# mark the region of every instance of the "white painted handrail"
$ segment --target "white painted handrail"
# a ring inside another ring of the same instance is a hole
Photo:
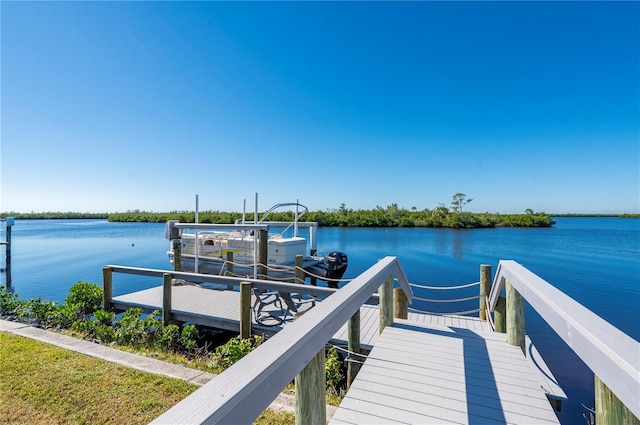
[[[396,257],[385,257],[373,266],[278,333],[234,365],[153,421],[152,424],[231,424],[252,423],[256,418],[318,353],[334,335],[353,315],[380,285],[392,276],[396,277],[410,302],[412,298],[411,288]]]
[[[506,283],[510,283],[565,342],[621,401],[636,417],[640,417],[640,343],[636,341],[598,316],[541,278],[514,261],[510,260],[502,260],[499,264],[489,297],[489,309],[493,311]]]

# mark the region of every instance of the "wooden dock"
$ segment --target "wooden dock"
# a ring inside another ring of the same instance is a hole
[[[622,416],[625,423],[640,423],[640,400],[637,396],[640,380],[637,361],[640,355],[640,344],[583,307],[534,274],[512,260],[501,260],[489,291],[480,274],[480,316],[491,320],[492,324],[474,318],[413,313],[406,315],[406,307],[415,297],[397,257],[385,257],[339,290],[266,281],[112,266],[103,268],[105,305],[123,309],[134,305],[149,310],[162,310],[165,322],[173,319],[236,331],[238,327],[258,333],[263,324],[250,322],[250,297],[263,290],[286,292],[304,291],[307,295],[319,297],[314,307],[294,320],[288,317],[277,326],[264,327],[271,334],[267,341],[207,384],[154,420],[152,424],[252,423],[291,380],[296,379],[296,423],[326,424],[324,355],[327,344],[360,345],[371,350],[330,423],[424,423],[499,424],[559,423],[551,406],[566,398],[549,369],[526,336],[524,324],[524,301],[528,302],[596,375],[596,419],[598,423],[617,423]],[[111,298],[113,272],[152,276],[163,279],[164,286]],[[197,285],[171,285],[176,279],[219,284],[221,289],[205,288]],[[228,286],[240,287],[240,293],[222,289]],[[401,287],[393,290],[394,280]]]
[[[172,302],[171,315],[176,320],[214,328],[238,332],[240,328],[240,292],[227,290],[222,285],[211,287],[190,284],[172,285]],[[160,286],[111,298],[112,306],[119,311],[132,307],[141,307],[145,312],[161,311],[163,306],[163,288]],[[489,331],[487,322],[474,317],[449,315],[444,316],[410,312],[408,319],[414,323],[441,326],[452,326],[485,332]],[[361,348],[367,352],[373,347],[379,334],[379,311],[377,306],[363,305],[361,309]],[[252,328],[254,333],[268,337],[280,331],[295,319],[292,312],[284,316],[286,312],[271,305],[264,308],[266,312],[283,319],[282,325],[270,320],[259,323],[252,316]],[[348,327],[345,323],[328,343],[346,347],[348,338]],[[252,306],[255,300],[255,294],[252,298]]]
[[[466,328],[436,325],[397,319],[394,326],[385,328],[334,416],[330,424],[454,423],[459,424],[540,424],[559,423],[539,382],[538,375],[519,347],[507,344],[503,334],[482,331],[476,332]]]

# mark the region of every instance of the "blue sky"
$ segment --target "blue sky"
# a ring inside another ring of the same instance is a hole
[[[105,212],[133,210],[164,211],[193,209],[195,194],[199,194],[201,210],[241,211],[244,198],[252,210],[254,193],[259,193],[260,211],[275,203],[298,200],[314,211],[346,206],[368,209],[395,203],[404,208],[431,208],[450,203],[453,193],[462,192],[474,200],[465,209],[480,212],[523,212],[526,208],[553,213],[615,213],[640,211],[640,3],[636,2],[312,2],[1,2],[1,211],[72,211]]]

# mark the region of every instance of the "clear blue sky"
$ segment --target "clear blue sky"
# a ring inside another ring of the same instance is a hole
[[[346,206],[368,209],[395,203],[404,208],[435,208],[459,191],[474,199],[465,209],[480,212],[523,212],[526,208],[553,213],[615,213],[640,211],[640,3],[636,2],[405,2],[185,2],[1,2],[1,210],[108,212],[134,210],[164,211],[193,209],[195,194],[199,194],[201,210],[241,211],[244,198],[252,211],[254,193],[260,193],[260,208],[297,199],[315,211]]]

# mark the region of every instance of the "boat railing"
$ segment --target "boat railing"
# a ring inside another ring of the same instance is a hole
[[[308,387],[297,389],[302,394],[318,394],[312,397],[299,397],[297,410],[308,418],[298,418],[304,423],[325,423],[324,419],[318,420],[318,415],[325,417],[325,398],[319,395],[325,394],[324,381],[324,362],[315,360],[324,354],[325,346],[336,332],[359,311],[361,307],[380,286],[392,287],[394,275],[410,302],[412,298],[412,292],[402,268],[396,257],[385,257],[353,280],[350,284],[339,290],[304,285],[304,291],[333,291],[331,295],[284,328],[238,362],[154,420],[152,424],[252,423],[297,375],[306,377],[298,382]],[[381,323],[393,324],[393,300],[386,300],[383,304],[392,308],[381,308]],[[270,282],[270,286],[286,285],[299,290],[302,285]],[[384,290],[380,296],[392,295],[393,291]],[[257,285],[266,281],[252,280]],[[307,379],[311,376],[318,376],[318,379]]]
[[[521,265],[511,260],[501,260],[499,264],[489,294],[486,299],[488,318],[493,319],[496,327],[506,327],[507,343],[525,348],[524,299],[595,374],[596,418],[605,418],[610,414],[630,411],[636,418],[640,418],[640,398],[637,393],[640,388],[640,343],[636,341]],[[602,419],[603,424],[612,422]],[[506,290],[506,298],[502,295]]]

